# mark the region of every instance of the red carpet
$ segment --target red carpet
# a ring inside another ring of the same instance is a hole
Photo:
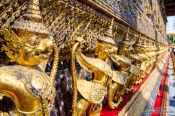
[[[166,82],[168,70],[169,62],[170,58],[168,58],[167,61],[166,67],[165,67],[163,76],[162,77],[160,85],[158,94],[155,101],[152,113],[151,112],[151,116],[159,116],[161,112],[161,108],[162,108],[162,112],[163,114],[163,109],[167,106],[162,106],[163,104],[163,98],[167,96],[163,96],[168,92],[164,91],[165,89],[165,87],[166,83],[165,85]],[[164,102],[166,102],[165,100]]]
[[[140,88],[142,84],[146,81],[150,74],[152,73],[153,69],[146,75],[145,76],[144,78],[143,78],[141,83],[137,85],[133,85],[133,90],[129,93],[128,94],[126,93],[122,96],[123,100],[119,105],[119,107],[118,108],[113,110],[105,108],[102,109],[101,114],[100,116],[117,116],[118,114],[121,110],[127,103],[132,97]],[[161,61],[160,59],[159,63]],[[157,65],[159,64],[158,62]]]

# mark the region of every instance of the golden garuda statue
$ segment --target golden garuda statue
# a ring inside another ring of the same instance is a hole
[[[12,113],[16,116],[21,115],[27,115],[46,116],[50,115],[51,110],[54,102],[55,93],[54,84],[54,78],[56,73],[58,58],[58,49],[53,42],[52,35],[42,22],[42,18],[40,14],[41,14],[39,7],[39,0],[32,0],[28,6],[28,8],[26,12],[23,16],[21,20],[15,22],[11,25],[9,29],[2,28],[1,31],[7,44],[3,45],[4,50],[11,62],[14,62],[13,65],[5,66],[0,67],[0,92],[1,100],[8,98],[14,103],[13,109],[10,109]],[[38,66],[48,59],[53,50],[55,55],[53,69],[51,73],[50,77],[44,72],[43,67]],[[5,111],[4,114],[5,116]]]
[[[99,105],[96,111],[92,112],[91,111],[91,115],[95,114],[99,114],[99,113],[101,110],[102,106],[102,102],[104,98],[104,97],[107,93],[107,83],[108,77],[112,77],[113,74],[110,66],[106,62],[101,59],[97,58],[93,58],[85,56],[81,51],[80,46],[80,45],[83,40],[84,39],[80,37],[76,37],[77,41],[74,45],[72,49],[71,56],[71,69],[73,80],[73,95],[72,112],[74,116],[80,116],[84,114],[87,110],[90,105]],[[77,58],[78,63],[85,69],[90,72],[93,73],[94,76],[92,81],[87,81],[83,79],[78,79],[77,81],[77,73],[75,65],[75,59]],[[100,54],[100,53],[101,52],[97,53]],[[79,91],[79,96],[78,94]]]
[[[82,116],[85,112],[88,113],[93,116],[94,115],[99,115],[102,108],[102,102],[105,96],[105,95],[109,94],[107,89],[109,85],[110,80],[114,80],[116,82],[114,83],[124,84],[124,81],[122,76],[111,69],[110,62],[110,54],[114,53],[116,49],[118,48],[114,47],[115,43],[113,39],[111,37],[112,28],[113,24],[113,19],[112,22],[109,28],[106,32],[104,37],[100,35],[97,39],[95,51],[96,58],[86,56],[82,53],[81,48],[83,41],[84,41],[82,37],[76,37],[76,41],[72,49],[71,56],[71,69],[73,80],[73,104],[72,108],[73,114],[74,115]],[[77,61],[80,65],[82,67],[86,70],[93,74],[93,78],[90,82],[84,79],[78,79],[77,77],[77,73],[75,65],[75,61],[77,58]],[[87,111],[88,107],[92,107],[90,111]],[[95,109],[96,109],[97,110],[92,110]]]

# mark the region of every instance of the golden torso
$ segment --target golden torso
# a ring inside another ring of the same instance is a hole
[[[94,80],[93,81],[103,86],[107,86],[107,84],[108,76],[104,75],[104,73],[100,72],[95,72],[94,75]]]
[[[11,98],[14,102],[16,106],[16,108],[19,112],[24,114],[40,112],[41,111],[41,107],[42,105],[40,101],[42,97],[43,101],[45,98],[45,106],[43,103],[43,107],[49,112],[49,108],[53,107],[52,106],[53,101],[52,98],[54,98],[54,89],[51,82],[49,78],[44,72],[34,69],[33,68],[19,65],[14,65],[12,66],[6,66],[0,67],[0,88],[1,92],[5,93],[6,96]]]

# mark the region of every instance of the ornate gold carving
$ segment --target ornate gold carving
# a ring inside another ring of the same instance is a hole
[[[1,71],[0,80],[0,91],[3,92],[3,96],[11,98],[14,103],[16,107],[12,110],[17,110],[17,113],[13,115],[17,115],[23,114],[30,115],[39,115],[37,116],[49,115],[53,105],[54,101],[55,94],[54,83],[54,79],[56,74],[58,63],[58,48],[54,45],[51,33],[47,29],[43,24],[41,19],[39,7],[39,0],[32,0],[32,1],[28,8],[27,13],[23,15],[24,19],[17,21],[12,25],[10,30],[4,28],[0,30],[4,36],[5,41],[6,40],[7,44],[3,46],[4,50],[11,61],[18,64],[11,66],[4,66],[0,67],[0,73]],[[48,59],[53,50],[54,52],[54,65],[50,77],[41,71],[36,69],[37,65],[44,61]]]
[[[82,54],[80,50],[77,50],[77,48],[79,44],[79,42],[74,44],[72,51],[71,68],[71,70],[73,78],[73,86],[74,90],[73,101],[72,111],[73,109],[73,115],[81,115],[86,111],[88,106],[91,104],[101,104],[107,88],[105,88],[105,87],[107,83],[107,76],[112,76],[112,71],[109,65],[106,64],[103,60],[92,58],[87,57]],[[75,62],[75,53],[77,58],[77,59],[81,66],[85,68],[87,70],[94,73],[94,77],[93,82],[91,82],[84,80],[77,80]],[[77,88],[78,90],[82,96],[83,97],[78,99],[80,99],[77,105]],[[81,85],[83,84],[88,87],[87,88],[83,88]],[[88,104],[84,106],[83,105],[83,104]],[[92,92],[93,91],[95,92]]]

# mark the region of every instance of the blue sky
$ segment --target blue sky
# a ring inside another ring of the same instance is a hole
[[[175,16],[171,16],[167,17],[168,23],[167,21],[166,28],[166,33],[175,33]]]

